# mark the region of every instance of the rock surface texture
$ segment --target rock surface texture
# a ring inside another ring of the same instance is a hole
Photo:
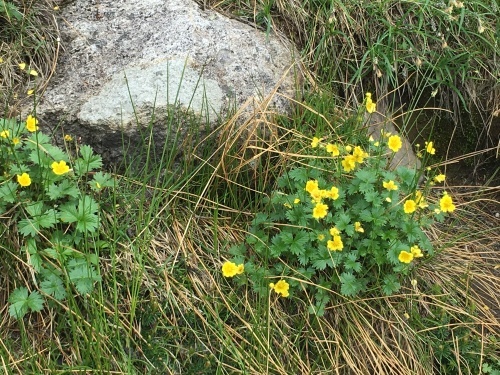
[[[173,105],[184,108],[211,120],[230,106],[237,106],[253,96],[268,95],[279,82],[281,92],[292,95],[294,88],[293,73],[280,82],[294,62],[291,46],[272,36],[245,24],[211,11],[204,11],[192,0],[101,0],[97,2],[77,0],[61,10],[62,52],[55,75],[37,107],[37,115],[42,126],[53,127],[60,125],[64,132],[81,137],[82,141],[90,144],[107,159],[119,157],[122,147],[122,132],[133,139],[138,120],[143,126],[150,121],[154,107],[155,124],[164,121],[168,107]]]

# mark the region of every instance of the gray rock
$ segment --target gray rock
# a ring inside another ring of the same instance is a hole
[[[281,82],[285,72],[295,63],[293,48],[273,35],[266,36],[264,32],[211,11],[204,11],[192,0],[101,0],[97,2],[77,0],[61,11],[61,30],[63,51],[54,77],[39,103],[36,110],[42,128],[59,125],[63,131],[81,138],[83,142],[90,144],[108,160],[118,159],[122,151],[122,135],[129,139],[138,138],[138,124],[147,125],[154,113],[155,124],[165,124],[169,108],[178,108],[200,116],[211,122],[232,106],[237,106],[252,96],[266,96],[280,83],[280,92],[293,96],[294,86],[293,73]],[[286,101],[278,98],[274,103],[278,110],[286,110]],[[157,126],[153,136],[166,131],[165,127]]]

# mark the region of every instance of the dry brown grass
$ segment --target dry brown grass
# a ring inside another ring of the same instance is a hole
[[[17,115],[20,105],[30,103],[34,98],[27,95],[27,90],[34,90],[36,98],[41,96],[45,90],[50,79],[54,73],[58,55],[60,50],[58,25],[54,8],[56,4],[50,0],[32,0],[26,1],[10,0],[24,16],[20,22],[12,17],[7,17],[4,13],[0,13],[0,57],[4,60],[0,65],[0,99],[3,105],[0,111],[0,115],[10,117]],[[25,63],[27,68],[37,70],[38,77],[31,76],[25,71],[20,71],[19,63]]]
[[[184,312],[194,312],[202,325],[196,330],[196,338],[206,351],[207,361],[217,357],[226,373],[275,374],[406,374],[422,374],[439,373],[438,359],[425,337],[443,328],[451,332],[456,358],[462,373],[477,373],[480,369],[468,367],[467,359],[459,350],[458,328],[468,328],[471,337],[480,343],[482,364],[491,358],[500,329],[498,311],[499,303],[498,288],[500,277],[498,270],[499,218],[489,213],[500,210],[498,199],[500,188],[447,187],[457,199],[458,210],[446,224],[436,225],[429,233],[439,253],[421,265],[416,272],[417,286],[412,286],[409,279],[403,292],[395,296],[348,300],[339,295],[338,291],[330,291],[333,297],[324,317],[319,318],[309,315],[307,308],[313,297],[306,294],[291,301],[261,300],[248,288],[225,280],[220,273],[221,263],[231,256],[227,253],[229,245],[245,241],[245,220],[234,221],[234,209],[217,205],[201,196],[196,210],[179,212],[172,223],[161,231],[151,243],[150,253],[157,263],[165,265],[164,280],[156,280],[157,299],[169,301],[170,308],[162,317],[172,322],[189,321]],[[222,161],[214,171],[214,181],[221,178],[228,186],[238,180],[237,175],[247,168],[254,170],[253,164],[268,164],[271,158],[277,171],[300,158],[300,154],[286,152],[290,135],[274,123],[268,109],[265,105],[263,112],[248,120],[230,137],[221,137]],[[174,276],[174,270],[179,259],[184,259],[188,267],[189,286]],[[440,324],[436,315],[440,310],[451,317],[451,322]],[[270,127],[265,138],[252,121]],[[426,318],[427,326],[423,327],[414,322]],[[242,218],[251,217],[252,212],[244,212]],[[300,134],[294,133],[292,139],[300,139]],[[230,122],[225,129],[233,129]],[[212,215],[218,210],[217,219]]]

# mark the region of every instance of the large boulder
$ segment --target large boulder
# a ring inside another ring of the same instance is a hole
[[[293,73],[283,78],[295,62],[292,46],[273,35],[269,35],[251,26],[223,16],[213,11],[204,11],[192,0],[101,0],[97,2],[77,0],[61,10],[61,42],[63,50],[54,76],[35,110],[42,127],[58,126],[65,133],[75,135],[93,146],[108,160],[119,159],[123,146],[123,133],[128,140],[136,138],[138,124],[148,125],[154,109],[155,132],[165,133],[165,122],[167,114],[172,107],[198,115],[210,122],[233,106],[238,106],[249,98],[267,95],[277,87],[283,94],[294,95]],[[273,104],[283,111],[287,104],[278,100]]]

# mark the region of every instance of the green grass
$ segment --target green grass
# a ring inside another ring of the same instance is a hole
[[[159,144],[149,137],[153,121],[142,129],[140,148],[128,151],[123,163],[114,170],[115,188],[107,188],[94,195],[101,206],[99,232],[75,249],[87,255],[97,254],[101,279],[90,293],[83,295],[67,284],[68,298],[62,302],[49,298],[48,306],[17,321],[8,316],[8,295],[19,285],[37,290],[32,268],[28,264],[22,238],[17,234],[11,211],[0,216],[0,251],[5,260],[0,266],[0,359],[0,368],[6,374],[74,373],[149,374],[405,374],[429,374],[490,373],[500,370],[499,362],[498,235],[499,186],[446,186],[459,208],[449,220],[426,231],[437,250],[436,256],[426,259],[404,282],[400,293],[387,297],[375,292],[369,296],[346,298],[337,290],[324,290],[330,299],[323,316],[311,315],[308,310],[315,297],[307,292],[292,298],[264,297],[255,292],[246,278],[228,279],[221,276],[221,263],[231,258],[230,246],[244,242],[249,224],[256,213],[266,209],[266,200],[276,188],[276,179],[293,164],[306,164],[312,136],[337,135],[340,142],[367,142],[352,126],[357,123],[355,100],[361,101],[372,64],[372,53],[393,54],[384,44],[354,45],[358,33],[378,35],[380,41],[403,38],[405,33],[389,30],[379,35],[366,23],[370,15],[381,15],[375,3],[362,9],[351,3],[309,1],[301,11],[294,2],[266,1],[249,2],[221,1],[217,5],[245,17],[252,17],[266,29],[291,30],[321,88],[310,87],[289,116],[281,117],[261,107],[245,121],[229,114],[206,130],[204,120],[173,111],[165,127],[171,130],[166,141]],[[343,45],[341,55],[355,65],[336,68],[328,58],[339,42],[325,37],[325,26],[334,4],[341,27],[332,28],[332,34],[349,36],[350,44]],[[440,72],[435,62],[429,62],[421,85],[409,84],[416,97],[399,120],[409,124],[423,99],[430,73]],[[193,130],[193,139],[184,139],[178,130],[180,124]],[[443,13],[427,4],[419,18]],[[395,18],[410,2],[394,5]],[[400,76],[395,75],[384,84],[399,86]],[[17,78],[10,78],[11,90],[19,85]],[[485,10],[485,28],[492,21]],[[469,5],[479,10],[480,1]],[[436,188],[433,196],[437,199],[441,192]],[[406,62],[407,55],[395,58]],[[436,158],[435,167],[444,167]]]

